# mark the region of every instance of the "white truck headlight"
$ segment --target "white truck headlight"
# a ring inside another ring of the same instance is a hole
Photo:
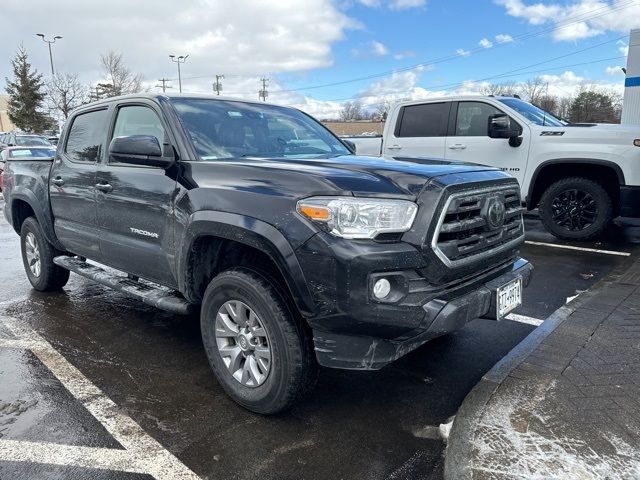
[[[349,197],[311,197],[297,202],[297,211],[307,218],[322,225],[333,235],[348,239],[372,239],[383,233],[405,232],[410,229],[414,221],[418,208],[414,202],[403,200]]]

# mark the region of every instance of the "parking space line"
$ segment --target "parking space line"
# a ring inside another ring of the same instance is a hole
[[[25,321],[12,317],[0,316],[0,321],[16,336],[18,341],[4,339],[3,344],[17,346],[20,342],[31,350],[38,358],[57,378],[61,383],[103,426],[124,448],[129,458],[129,467],[153,476],[157,480],[196,480],[200,478],[141,428],[134,420],[129,417],[95,385],[88,379],[48,342],[31,328]],[[33,460],[42,463],[48,463],[46,455]],[[0,439],[0,444],[4,444],[5,440]]]
[[[531,241],[527,240],[525,244],[563,249],[579,251],[602,254],[621,256],[629,257],[631,254],[627,252],[622,252],[607,250],[573,246],[569,245],[555,244],[551,243]]]
[[[130,453],[125,450],[66,445],[2,439],[0,443],[0,461],[43,463],[43,458],[49,464],[64,466],[91,468],[133,473],[145,474],[146,471],[141,470],[137,463],[132,461]]]
[[[505,316],[505,319],[521,323],[537,326],[541,325],[544,321],[544,320],[526,316],[512,313]]]

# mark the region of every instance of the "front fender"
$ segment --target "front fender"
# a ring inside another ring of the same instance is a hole
[[[181,272],[179,281],[181,291],[187,291],[188,271],[186,263],[191,249],[195,241],[201,236],[213,236],[238,242],[257,249],[268,255],[275,263],[286,282],[298,309],[305,317],[313,315],[315,308],[313,299],[308,289],[306,280],[295,253],[290,244],[280,231],[271,225],[258,219],[233,213],[209,211],[200,211],[192,214],[189,218],[181,243],[181,254],[178,260],[178,272]]]

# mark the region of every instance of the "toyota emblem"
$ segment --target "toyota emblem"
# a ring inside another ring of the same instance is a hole
[[[503,202],[497,198],[491,199],[491,200],[487,210],[487,220],[488,226],[492,229],[496,229],[500,228],[504,224],[505,214],[505,206]]]

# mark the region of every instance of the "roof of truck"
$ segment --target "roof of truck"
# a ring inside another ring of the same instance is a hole
[[[253,104],[263,105],[278,106],[288,108],[292,108],[289,107],[272,103],[255,100],[249,100],[225,96],[221,96],[210,94],[186,93],[160,93],[142,92],[139,93],[110,97],[95,101],[85,105],[79,108],[85,109],[88,107],[99,105],[112,103],[118,101],[133,99],[145,99],[154,100],[162,98],[168,99],[179,98],[206,99],[210,100],[229,101]]]

